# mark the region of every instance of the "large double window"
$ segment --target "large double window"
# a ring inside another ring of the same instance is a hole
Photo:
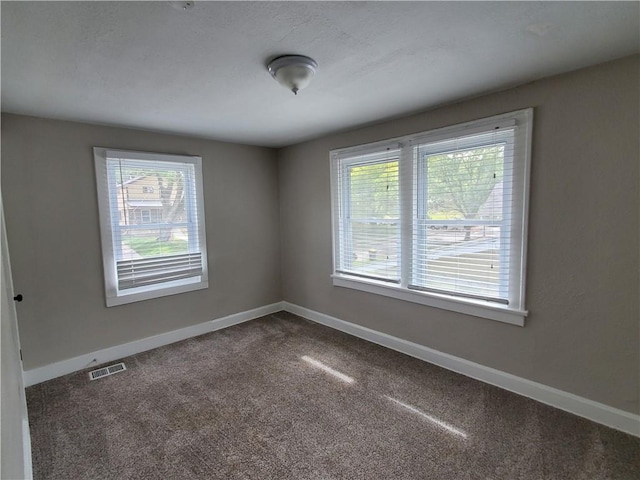
[[[194,157],[94,148],[105,279],[106,303],[111,306],[208,287],[205,229],[203,203],[201,157]]]
[[[522,325],[527,312],[524,307],[527,203],[532,113],[529,109],[398,139],[331,152],[334,231],[334,284],[511,323]]]

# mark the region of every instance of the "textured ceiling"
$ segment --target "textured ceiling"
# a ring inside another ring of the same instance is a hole
[[[640,2],[207,2],[197,1],[193,10],[179,11],[166,2],[1,2],[2,111],[186,134],[255,145],[284,146],[324,134],[412,112],[639,52]],[[319,70],[312,84],[296,97],[271,79],[264,65],[271,57],[286,53],[305,54],[318,60]]]

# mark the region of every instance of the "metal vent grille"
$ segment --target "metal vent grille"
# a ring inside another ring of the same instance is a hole
[[[119,363],[109,366],[105,367],[89,372],[90,380],[94,380],[120,372],[126,370],[126,367],[124,363]]]

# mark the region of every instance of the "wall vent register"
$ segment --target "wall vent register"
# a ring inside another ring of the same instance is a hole
[[[120,363],[105,367],[89,372],[89,376],[90,380],[94,380],[115,374],[115,373],[119,373],[126,370],[126,367],[124,363]]]

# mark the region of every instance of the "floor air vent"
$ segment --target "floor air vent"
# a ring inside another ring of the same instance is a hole
[[[109,366],[101,368],[90,372],[89,373],[90,380],[94,380],[114,374],[126,370],[126,367],[124,363],[120,363]]]

